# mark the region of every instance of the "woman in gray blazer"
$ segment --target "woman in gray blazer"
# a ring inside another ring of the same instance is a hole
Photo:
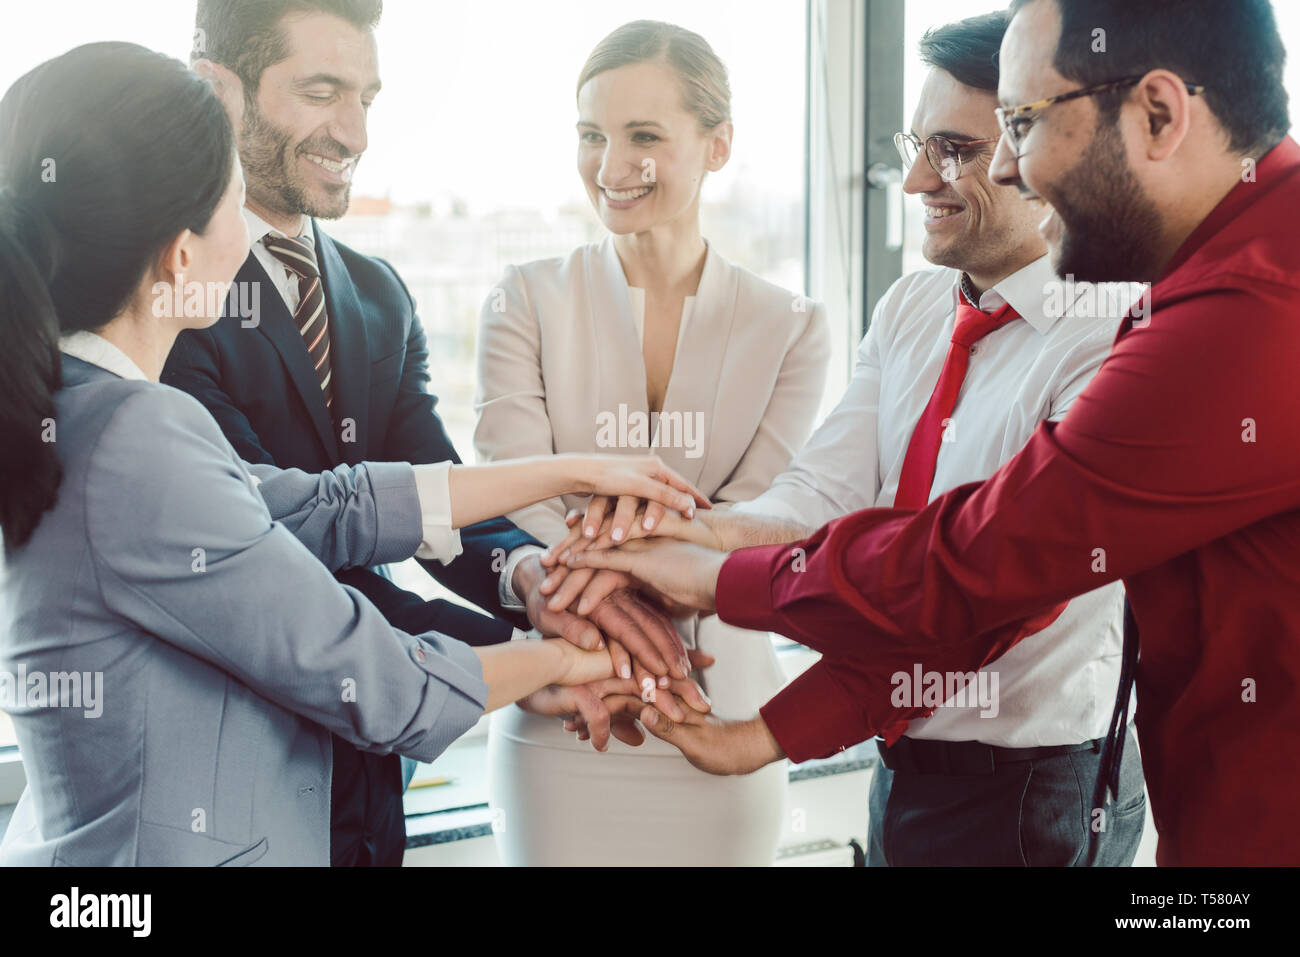
[[[0,403],[0,517],[8,570],[0,619],[0,678],[29,781],[0,846],[0,864],[328,864],[332,731],[364,748],[430,760],[488,711],[551,685],[613,680],[608,652],[548,639],[475,649],[435,633],[413,636],[394,630],[360,594],[334,582],[330,570],[408,558],[445,524],[456,527],[557,494],[588,490],[638,494],[689,512],[691,486],[648,457],[631,466],[575,456],[557,466],[533,461],[479,469],[433,467],[419,476],[405,463],[368,464],[316,475],[244,465],[202,405],[156,381],[178,331],[211,324],[247,251],[242,180],[229,120],[208,85],[178,62],[134,45],[103,42],[78,48],[27,73],[0,101]],[[438,481],[450,515],[431,518],[425,501]]]

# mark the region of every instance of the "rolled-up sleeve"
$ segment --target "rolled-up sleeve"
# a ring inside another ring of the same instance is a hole
[[[311,720],[367,751],[402,753],[428,762],[474,723],[486,707],[487,692],[478,658],[470,647],[438,633],[413,636],[394,629],[362,594],[339,584],[285,525],[276,522],[213,420],[193,399],[173,390],[149,390],[124,401],[101,435],[91,463],[97,479],[86,488],[88,527],[103,596],[112,611],[135,626],[225,672],[271,702]],[[408,466],[405,476],[397,469],[365,469],[382,511],[386,490],[416,500]],[[413,551],[419,535],[418,515],[408,542]]]
[[[407,463],[363,463],[356,466],[343,465],[318,474],[260,464],[246,466],[273,519],[283,524],[298,540],[330,570],[402,561],[415,554],[421,536],[421,507],[413,468]]]
[[[449,473],[453,463],[448,461],[418,466],[414,470],[421,515],[422,541],[415,553],[416,558],[438,561],[445,565],[461,554],[463,550],[459,530],[452,527],[452,519],[449,484]]]

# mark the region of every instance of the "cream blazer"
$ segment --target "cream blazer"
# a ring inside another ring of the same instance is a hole
[[[710,243],[696,296],[687,300],[662,416],[656,422],[649,417],[641,336],[642,290],[629,286],[610,237],[562,256],[509,267],[483,306],[479,328],[475,447],[482,461],[550,453],[655,453],[717,503],[745,501],[764,492],[809,437],[823,394],[831,341],[824,306],[781,288],[723,259]],[[510,514],[514,523],[549,545],[566,535],[565,513],[583,503],[582,496],[564,496]]]

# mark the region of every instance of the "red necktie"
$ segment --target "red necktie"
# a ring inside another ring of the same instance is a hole
[[[971,348],[980,338],[1019,316],[1008,303],[991,315],[968,304],[963,295],[959,300],[951,345],[935,389],[915,428],[906,454],[893,507],[920,509],[927,505],[944,430],[943,422],[951,417],[968,367]],[[1035,634],[1052,624],[1065,610],[1068,603],[1063,603],[1027,621],[1022,625],[1021,636]],[[906,731],[910,721],[900,720],[881,730],[881,735],[887,740]]]
[[[921,509],[928,503],[944,432],[944,422],[952,416],[968,366],[971,349],[974,343],[987,334],[1019,316],[1008,303],[993,314],[986,313],[968,304],[962,296],[959,301],[950,349],[932,395],[915,428],[906,453],[893,507]]]

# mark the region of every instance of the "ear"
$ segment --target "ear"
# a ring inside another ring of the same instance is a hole
[[[714,128],[710,135],[709,154],[706,169],[711,172],[717,172],[725,166],[731,155],[734,128],[731,121],[725,121]]]
[[[194,260],[194,243],[197,238],[191,230],[185,229],[180,233],[163,248],[155,261],[156,274],[159,281],[170,283],[180,283]]]
[[[245,99],[242,80],[230,69],[205,58],[193,60],[191,69],[210,83],[226,110],[237,134],[241,128]]]
[[[1135,89],[1134,100],[1141,111],[1143,144],[1148,161],[1161,161],[1173,154],[1189,133],[1193,108],[1192,99],[1182,79],[1170,70],[1157,69],[1147,74]]]

